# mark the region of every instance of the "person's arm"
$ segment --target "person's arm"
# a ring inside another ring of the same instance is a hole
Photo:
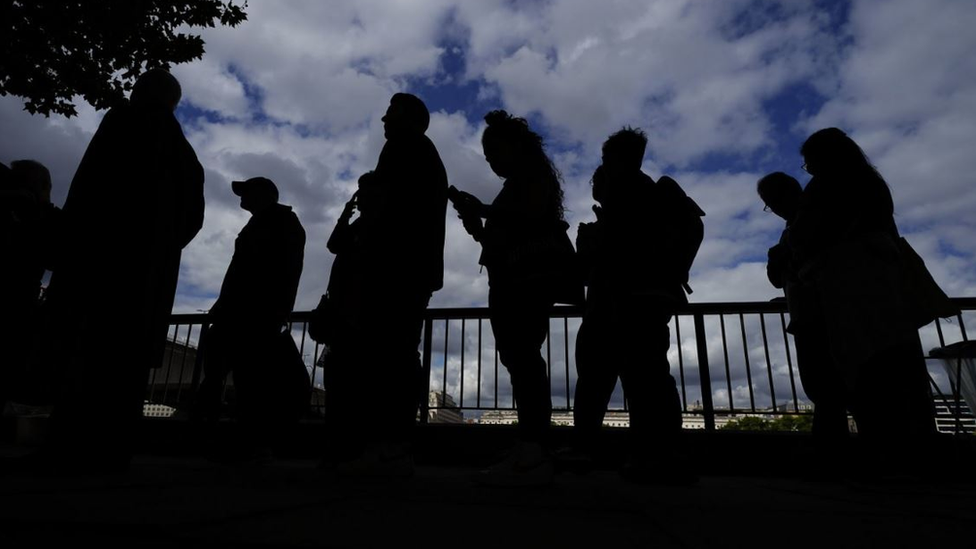
[[[337,255],[349,249],[353,239],[354,229],[349,221],[356,208],[356,200],[357,196],[355,193],[352,198],[347,202],[342,212],[337,220],[335,227],[327,243],[327,249],[335,255]]]
[[[292,214],[285,224],[279,248],[280,258],[280,268],[276,273],[278,277],[277,284],[281,293],[280,298],[275,305],[275,315],[274,320],[276,327],[284,324],[293,310],[303,268],[306,234],[297,217]]]
[[[466,232],[474,238],[474,240],[480,242],[484,229],[482,219],[487,210],[478,198],[471,194],[460,190],[452,185],[448,191],[448,197],[459,217]]]
[[[784,255],[789,253],[782,244],[777,244],[769,249],[767,254],[768,258],[766,267],[767,277],[770,282],[775,288],[783,289],[785,281],[785,270],[788,258]]]

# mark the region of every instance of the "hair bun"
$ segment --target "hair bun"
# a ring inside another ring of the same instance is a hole
[[[488,126],[496,125],[500,125],[512,119],[512,116],[504,110],[493,110],[489,112],[485,115],[484,119]]]

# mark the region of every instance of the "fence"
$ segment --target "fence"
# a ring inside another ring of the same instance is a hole
[[[716,425],[738,415],[782,415],[811,413],[808,401],[800,386],[794,344],[786,332],[788,317],[784,302],[698,303],[683,307],[671,321],[671,344],[669,359],[681,398],[682,412],[706,430],[714,430]],[[441,406],[470,415],[501,410],[514,410],[515,405],[508,376],[498,359],[486,308],[427,309],[421,345],[421,358],[429,391],[442,394],[438,399],[422,399],[422,421]],[[152,372],[149,382],[149,404],[179,412],[185,409],[201,379],[203,358],[197,350],[200,339],[205,337],[207,316],[203,314],[172,315],[170,340],[162,367]],[[575,338],[582,312],[576,307],[554,307],[551,315],[549,335],[543,347],[551,386],[554,411],[572,411],[575,380]],[[295,312],[289,327],[304,358],[314,387],[312,409],[321,413],[324,396],[321,385],[323,348],[307,336],[308,312]],[[976,298],[959,298],[954,300],[964,312],[952,320],[935,322],[919,331],[926,350],[968,339],[965,321],[972,323],[976,314]],[[959,387],[930,362],[933,393],[960,403]],[[626,404],[619,386],[611,402],[611,410],[626,410]]]

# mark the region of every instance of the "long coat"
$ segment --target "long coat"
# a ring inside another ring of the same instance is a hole
[[[126,359],[150,367],[159,367],[176,290],[182,250],[202,227],[204,212],[204,171],[173,113],[162,106],[123,104],[108,111],[91,141],[72,182],[63,209],[63,230],[48,295],[67,341],[67,352],[77,360],[94,348],[89,358],[97,361],[111,353],[133,353]]]

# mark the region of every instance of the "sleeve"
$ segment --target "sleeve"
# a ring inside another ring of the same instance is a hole
[[[182,171],[179,183],[181,195],[180,200],[182,208],[177,245],[180,249],[185,248],[193,239],[203,226],[205,205],[204,190],[204,171],[192,147],[183,135],[181,129],[179,134]]]

